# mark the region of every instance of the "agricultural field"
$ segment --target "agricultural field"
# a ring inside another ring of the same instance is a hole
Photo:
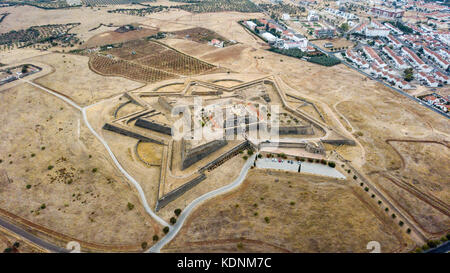
[[[117,13],[130,15],[139,16],[146,16],[146,15],[160,12],[167,11],[169,7],[165,6],[148,6],[150,7],[142,8],[123,8],[111,10],[108,10],[109,13]]]
[[[205,0],[201,1],[181,0],[170,0],[174,2],[179,2],[190,3],[185,5],[180,5],[174,6],[174,8],[181,9],[189,12],[198,13],[221,12],[227,11],[248,12],[259,12],[260,8],[249,0]]]
[[[5,0],[1,1],[10,5],[27,5],[37,7],[43,9],[62,9],[71,7],[66,0],[42,0],[38,1],[22,0]]]
[[[79,25],[79,23],[70,23],[66,24],[34,26],[23,30],[16,31],[12,31],[5,33],[0,33],[0,49],[9,49],[15,47],[26,47],[38,43],[49,43],[54,46],[58,44],[58,42],[65,46],[72,46],[78,43],[79,39],[74,35],[68,33],[71,29]]]
[[[88,6],[95,6],[114,5],[120,5],[136,3],[147,2],[154,2],[157,0],[81,0],[83,4],[84,4]]]
[[[104,75],[112,75],[121,76],[138,81],[150,83],[177,77],[182,76],[201,74],[215,68],[215,66],[179,52],[159,43],[143,39],[128,42],[121,44],[116,47],[104,50],[99,53],[91,54],[90,59],[90,67],[95,71]]]
[[[264,4],[263,3],[259,4],[260,8],[269,12],[272,14],[274,14],[276,18],[281,18],[282,14],[288,14],[292,16],[299,16],[303,14],[306,10],[304,7],[300,7],[300,6],[292,4],[286,4],[282,3],[274,5],[275,4]]]
[[[176,77],[175,75],[166,73],[166,72],[132,62],[111,57],[98,54],[94,54],[90,56],[89,65],[92,70],[102,75],[111,76],[121,76],[133,80],[150,83],[168,79]]]
[[[345,182],[323,177],[284,172],[254,169],[250,171],[246,179],[239,188],[200,205],[187,220],[179,234],[162,251],[167,252],[223,252],[246,252],[250,251],[279,252],[367,252],[366,246],[368,242],[374,240],[381,243],[383,252],[396,252],[408,247],[410,240],[378,209],[364,195],[361,189],[354,189]]]
[[[215,39],[222,41],[224,41],[224,47],[230,44],[230,43],[226,38],[211,30],[200,27],[194,27],[196,28],[191,28],[183,30],[171,32],[168,34],[173,35],[177,38],[182,39],[188,39],[195,42],[199,43],[206,44],[212,40]]]

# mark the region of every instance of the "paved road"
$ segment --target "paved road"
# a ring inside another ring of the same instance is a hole
[[[62,252],[66,253],[70,252],[68,250],[52,244],[41,239],[32,234],[17,226],[11,223],[0,218],[0,226],[1,226],[18,235],[39,246],[48,250],[52,252],[60,253]]]
[[[166,236],[165,236],[158,242],[150,248],[147,252],[160,252],[161,249],[175,237],[183,225],[184,222],[188,216],[198,205],[206,200],[222,194],[227,192],[239,186],[244,180],[250,168],[253,164],[257,154],[255,154],[247,160],[238,177],[232,183],[227,185],[223,187],[207,193],[199,197],[189,204],[179,216],[176,224],[172,226],[172,228]]]
[[[427,251],[424,253],[446,253],[450,252],[450,241],[448,241],[443,244],[439,246],[436,248]]]

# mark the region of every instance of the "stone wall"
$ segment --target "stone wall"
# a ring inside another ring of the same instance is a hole
[[[219,165],[221,164],[229,158],[239,153],[239,151],[249,148],[253,147],[248,140],[246,140],[220,156],[214,160],[210,162],[200,169],[199,172],[202,172],[206,170],[211,170],[216,167],[215,166],[215,165]]]
[[[290,134],[297,135],[314,135],[314,132],[313,127],[308,125],[309,126],[294,126],[290,127],[280,126],[279,129],[279,134],[282,135],[286,135]]]
[[[322,139],[324,140],[320,140],[324,143],[335,145],[346,145],[355,146],[356,144],[354,140],[347,139],[337,140],[328,140]]]
[[[135,126],[141,127],[161,133],[169,135],[172,135],[172,128],[167,125],[157,123],[153,121],[149,121],[144,119],[138,118],[135,124]]]
[[[158,103],[162,106],[161,107],[170,113],[172,112],[173,106],[169,103],[165,97],[161,97],[161,95],[158,99]]]
[[[110,123],[106,123],[103,127],[103,129],[107,130],[123,135],[137,139],[143,141],[147,142],[151,142],[160,144],[164,144],[164,143],[150,138],[142,135],[135,132],[130,131]]]
[[[212,153],[227,145],[228,142],[225,140],[215,140],[194,148],[187,151],[185,151],[184,139],[183,141],[182,146],[181,156],[182,164],[182,168],[183,170],[187,168],[197,162],[206,157]]]
[[[169,203],[176,199],[182,195],[187,191],[191,189],[202,181],[206,178],[206,175],[202,173],[198,176],[192,180],[186,183],[172,191],[163,196],[157,201],[155,210],[158,211]]]

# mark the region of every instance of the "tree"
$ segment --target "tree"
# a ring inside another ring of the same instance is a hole
[[[169,228],[168,226],[167,226],[163,228],[163,231],[166,235],[168,233],[170,229]]]
[[[174,210],[174,214],[177,216],[179,216],[181,213],[181,209],[178,208]]]
[[[340,29],[345,32],[347,32],[349,30],[349,26],[348,23],[343,23],[342,25],[341,23]]]
[[[176,221],[177,221],[175,217],[171,217],[170,220],[170,222],[172,225],[176,223]]]
[[[404,70],[404,80],[408,82],[412,81],[414,79],[413,70],[412,68],[408,68]]]

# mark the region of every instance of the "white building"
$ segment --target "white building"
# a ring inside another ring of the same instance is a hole
[[[257,25],[253,22],[251,21],[247,21],[245,22],[248,27],[253,30],[255,29]]]
[[[384,47],[383,48],[383,52],[384,52],[392,59],[395,64],[397,68],[401,69],[405,69],[409,67],[404,61],[402,57],[398,56],[394,51],[387,46],[386,46]]]
[[[449,66],[449,63],[440,55],[426,47],[423,48],[425,55],[431,58],[440,66],[445,70],[447,70]]]
[[[261,37],[262,37],[270,43],[272,43],[276,42],[278,38],[272,34],[268,32],[266,32],[262,34]]]
[[[389,35],[390,31],[390,29],[385,26],[377,21],[373,20],[371,23],[365,26],[365,35],[371,37],[379,36],[380,37],[385,37]]]

